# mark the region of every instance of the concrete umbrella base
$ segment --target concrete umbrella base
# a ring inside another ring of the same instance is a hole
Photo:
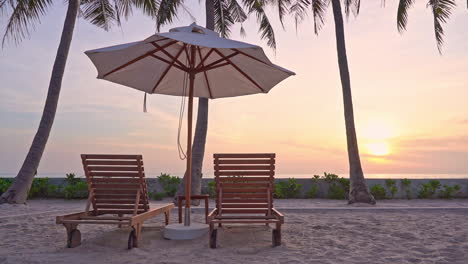
[[[163,233],[164,237],[164,238],[172,240],[188,240],[197,238],[202,236],[208,232],[209,230],[209,225],[205,224],[198,223],[194,223],[192,222],[190,226],[186,226],[185,227],[183,223],[171,224],[166,226]]]

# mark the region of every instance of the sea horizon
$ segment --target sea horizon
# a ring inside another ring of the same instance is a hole
[[[401,179],[405,178],[412,179],[464,179],[468,178],[468,173],[400,173],[364,173],[365,178],[370,179]],[[312,178],[315,174],[319,175],[323,175],[323,173],[300,173],[302,174],[294,173],[279,173],[275,175],[275,178],[283,179],[292,178],[303,179]],[[48,172],[46,173],[40,173],[35,177],[42,178],[65,178],[68,173],[62,172]],[[0,178],[14,178],[16,175],[16,173],[4,173],[0,172]],[[158,173],[154,172],[146,172],[146,178],[155,178],[161,174],[161,172]],[[349,174],[343,173],[336,173],[339,177],[349,178]],[[212,172],[203,176],[203,178],[215,178]],[[76,177],[81,178],[85,177],[84,173],[80,172],[81,173],[75,173]],[[174,176],[183,177],[183,173],[167,173]]]

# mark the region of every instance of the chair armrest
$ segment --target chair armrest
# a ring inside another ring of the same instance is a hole
[[[217,214],[217,208],[214,208],[208,215],[207,219],[208,223],[210,222],[214,219]]]
[[[274,215],[278,216],[278,217],[282,224],[284,223],[284,215],[277,210],[278,209],[272,208],[272,211]]]

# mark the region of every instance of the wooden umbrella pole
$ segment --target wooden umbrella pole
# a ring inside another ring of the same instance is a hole
[[[191,45],[191,53],[189,79],[189,90],[188,113],[188,126],[187,141],[187,159],[186,172],[187,170],[186,179],[186,202],[185,211],[184,226],[190,226],[190,222],[191,190],[192,153],[192,127],[193,105],[194,86],[195,74],[195,46]]]

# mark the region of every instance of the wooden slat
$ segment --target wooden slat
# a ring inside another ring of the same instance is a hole
[[[135,172],[91,172],[89,173],[91,177],[129,177],[127,178],[134,177],[139,177],[139,174]]]
[[[79,218],[85,220],[125,220],[123,221],[132,219],[130,218],[132,217],[124,217],[106,216],[83,216]]]
[[[135,199],[96,199],[96,204],[133,204],[135,203]],[[142,204],[143,204],[143,200],[141,197],[139,203]],[[132,197],[136,196],[134,195],[130,196]]]
[[[96,205],[98,210],[103,209],[132,209],[136,206],[133,204],[128,204],[130,205],[122,204],[101,204],[97,203],[97,205]],[[145,207],[145,206],[141,204],[141,206],[139,203],[138,208],[140,209],[144,209]]]
[[[268,188],[223,188],[223,193],[227,194],[228,193],[267,193]]]
[[[258,214],[260,213],[265,214],[269,211],[266,209],[223,209],[223,214]]]
[[[113,195],[118,196],[124,194],[132,194],[135,198],[136,192],[136,190],[129,190],[131,189],[123,190],[118,190],[118,193],[116,193],[116,190],[110,189],[95,189],[95,192],[97,195],[102,194],[115,194]]]
[[[272,182],[273,180],[273,178],[269,176],[263,177],[232,177],[226,176],[224,177],[218,177],[214,180],[216,180],[220,182]]]
[[[253,176],[272,175],[272,172],[270,171],[215,171],[215,176]]]
[[[274,164],[275,159],[254,159],[250,160],[246,159],[217,159],[219,160],[215,160],[214,163],[215,165],[224,164],[237,164],[239,165],[244,164],[248,165],[253,164]]]
[[[270,183],[251,183],[237,182],[235,183],[221,183],[221,187],[224,188],[234,188],[251,187],[257,187],[268,188],[270,185]]]
[[[128,194],[117,193],[113,192],[109,194],[96,194],[95,197],[96,200],[101,199],[133,199],[132,201],[133,203],[136,194],[137,193],[132,191],[132,193]]]
[[[124,166],[88,166],[88,169],[93,172],[94,171],[108,171],[112,172],[117,171],[119,172],[124,171],[138,171],[139,168],[135,166],[135,167],[128,166],[122,167]]]
[[[229,199],[229,198],[227,199],[223,198],[222,201],[223,205],[225,203],[247,203],[245,204],[254,203],[268,203],[268,199],[260,199],[250,198],[252,199],[245,198],[237,199],[233,198]]]
[[[220,223],[228,224],[226,223],[243,224],[256,224],[275,223],[279,222],[280,221],[276,219],[266,220],[219,220],[216,219],[212,220],[212,223]]]
[[[108,209],[102,209],[98,210],[97,209],[98,215],[107,214],[128,214],[133,215],[133,210],[128,210],[114,209],[116,210]],[[138,213],[141,213],[146,212],[142,209],[138,210]]]
[[[268,203],[257,204],[253,204],[235,203],[236,204],[230,203],[224,203],[224,201],[222,207],[225,208],[263,208],[267,209],[268,207]]]
[[[214,158],[275,158],[275,154],[273,153],[225,153],[221,154],[213,154]]]
[[[137,161],[133,160],[87,160],[87,164],[90,165],[121,165],[119,166],[126,165],[138,165]],[[143,164],[142,161],[141,164]]]
[[[266,198],[266,193],[259,194],[257,193],[227,193],[223,195],[223,198],[258,198]]]
[[[122,177],[116,178],[96,178],[92,177],[91,180],[92,183],[130,183],[139,184],[140,182],[141,181],[137,178],[120,178]]]
[[[70,224],[112,224],[125,225],[129,225],[129,223],[127,222],[121,221],[103,220],[64,220],[63,223]]]
[[[214,168],[216,170],[221,170],[219,171],[226,170],[257,170],[268,171],[276,169],[274,165],[261,166],[259,164],[258,166],[252,165],[248,166],[236,165],[223,165],[225,166],[219,165],[215,165]]]
[[[253,216],[255,215],[249,216],[239,216],[235,215],[237,216],[217,216],[214,218],[219,219],[274,219],[277,217],[275,216]]]
[[[136,157],[141,157],[141,155],[137,155],[121,154],[83,154],[82,157],[83,157],[87,160],[94,159],[127,159],[134,160],[138,158]]]
[[[106,189],[134,189],[135,191],[141,188],[139,184],[115,184],[97,183],[92,183],[91,187],[97,189],[95,190]]]

